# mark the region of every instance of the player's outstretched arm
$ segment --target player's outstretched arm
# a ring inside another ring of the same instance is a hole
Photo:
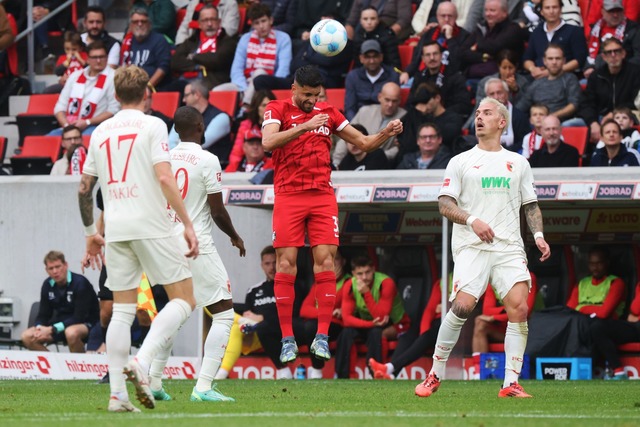
[[[389,122],[385,128],[376,134],[365,136],[351,125],[347,125],[343,130],[337,133],[338,136],[347,142],[359,147],[362,151],[370,152],[378,148],[391,137],[395,136],[401,133],[403,129],[402,121],[396,119]]]
[[[537,202],[529,203],[523,206],[523,208],[527,223],[531,232],[534,236],[536,245],[542,254],[540,261],[544,261],[550,257],[551,253],[550,248],[543,235],[543,225],[542,214]]]
[[[83,224],[85,228],[86,244],[86,250],[82,262],[83,268],[91,266],[94,269],[100,269],[104,261],[101,248],[104,246],[104,240],[98,230],[94,223],[93,212],[93,190],[97,181],[97,177],[86,174],[82,174],[78,195],[80,212]]]
[[[221,192],[208,194],[208,203],[210,207],[212,219],[221,231],[231,238],[231,244],[235,247],[239,249],[239,254],[242,258],[247,254],[244,246],[244,242],[235,229],[231,219],[224,205]]]
[[[176,213],[184,226],[184,237],[188,245],[188,251],[186,256],[196,258],[199,252],[198,242],[191,219],[189,217],[185,207],[172,171],[170,162],[161,162],[154,165],[154,171],[159,182],[163,193],[167,201]]]
[[[280,123],[270,123],[264,126],[262,130],[263,139],[262,140],[262,144],[265,151],[269,152],[284,145],[297,138],[306,132],[314,130],[326,124],[330,116],[326,114],[317,114],[308,121],[285,131],[280,131]]]
[[[455,223],[470,226],[474,232],[483,242],[492,243],[495,236],[495,233],[489,225],[480,219],[473,216],[462,209],[458,206],[456,200],[452,197],[443,195],[438,198],[439,210],[440,214]]]

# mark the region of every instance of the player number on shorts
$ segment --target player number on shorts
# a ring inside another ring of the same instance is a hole
[[[106,140],[99,144],[99,149],[106,148],[108,166],[109,172],[109,180],[107,184],[111,184],[121,182],[126,182],[127,173],[132,150],[136,139],[138,135],[136,134],[128,134],[126,135],[118,135],[117,147],[114,149],[120,150],[123,143],[130,142],[122,176],[121,175],[120,180],[114,179],[113,173],[112,152],[111,138],[107,138]]]
[[[338,217],[336,216],[332,216],[334,223],[335,226],[333,231],[334,231],[336,237],[339,237],[339,232]]]

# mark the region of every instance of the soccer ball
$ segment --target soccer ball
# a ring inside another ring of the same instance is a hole
[[[325,19],[316,23],[311,30],[310,35],[310,39],[311,47],[317,52],[326,56],[334,56],[340,53],[345,47],[347,43],[347,32],[343,25],[338,21],[331,19]]]

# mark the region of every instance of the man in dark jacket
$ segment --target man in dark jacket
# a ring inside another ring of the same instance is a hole
[[[442,144],[442,137],[438,128],[434,123],[425,123],[418,128],[417,144],[420,149],[416,152],[405,154],[397,169],[445,169],[449,161],[452,157],[452,153],[450,149]]]
[[[529,160],[531,167],[575,167],[579,166],[579,154],[576,148],[566,143],[562,139],[562,127],[559,119],[555,116],[549,115],[543,121],[541,133],[545,144],[538,150],[533,153]]]
[[[221,26],[217,8],[211,4],[207,4],[200,10],[198,20],[199,29],[183,43],[177,46],[174,54],[171,59],[171,71],[180,75],[182,83],[181,91],[188,80],[201,77],[210,89],[220,84],[230,82],[230,71],[237,42],[236,38],[227,36],[225,31]]]

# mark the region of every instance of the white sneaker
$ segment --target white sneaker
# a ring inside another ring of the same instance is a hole
[[[108,412],[142,412],[137,408],[129,401],[123,401],[114,396],[112,396],[109,401],[108,408]]]
[[[293,379],[293,376],[291,370],[287,367],[283,368],[276,371],[276,378],[277,380],[282,379]]]
[[[308,371],[308,379],[322,379],[323,377],[323,373],[322,369],[318,369],[311,367],[310,367]]]
[[[152,392],[150,388],[147,375],[140,366],[137,360],[134,358],[125,365],[123,372],[126,376],[127,380],[131,381],[136,390],[136,396],[139,402],[148,409],[155,409],[155,400]]]

